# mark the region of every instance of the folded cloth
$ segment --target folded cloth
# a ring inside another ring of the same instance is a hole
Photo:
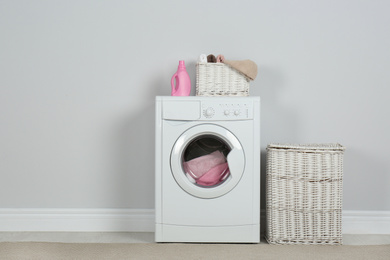
[[[207,57],[207,62],[210,63],[216,63],[217,61],[216,57],[212,54],[209,54]]]
[[[225,59],[225,57],[224,56],[220,54],[221,55],[218,55],[216,59],[217,59],[217,63],[223,63]]]
[[[226,160],[224,154],[219,151],[216,151],[210,154],[198,157],[187,162],[184,162],[183,165],[184,171],[189,175],[196,180],[198,179],[207,172],[214,167],[220,164],[222,164],[226,162]]]
[[[250,60],[235,61],[229,60],[224,60],[223,62],[228,65],[232,67],[242,73],[250,79],[253,80],[256,78],[258,71],[257,64],[254,62]]]
[[[224,163],[214,167],[207,172],[203,175],[197,180],[197,184],[205,186],[212,186],[217,184],[224,180],[230,172],[229,170],[228,163]]]
[[[198,62],[201,63],[207,63],[207,55],[205,54],[201,54],[199,57]]]

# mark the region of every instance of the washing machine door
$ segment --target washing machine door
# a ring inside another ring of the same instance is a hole
[[[176,181],[181,188],[188,193],[199,198],[214,198],[222,196],[232,190],[239,182],[243,174],[245,167],[245,155],[241,144],[235,135],[225,128],[214,124],[201,124],[188,129],[176,141],[171,152],[170,160],[172,173]]]

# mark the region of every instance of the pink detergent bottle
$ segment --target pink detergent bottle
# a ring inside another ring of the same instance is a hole
[[[186,70],[185,64],[184,61],[179,61],[179,64],[177,72],[172,76],[171,83],[172,90],[171,95],[174,96],[189,96],[191,91],[191,83],[190,78]]]

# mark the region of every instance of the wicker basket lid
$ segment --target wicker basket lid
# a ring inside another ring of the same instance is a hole
[[[313,144],[288,144],[272,143],[274,144],[269,144],[266,149],[286,149],[297,150],[316,151],[344,151],[345,147],[340,144],[336,143]]]

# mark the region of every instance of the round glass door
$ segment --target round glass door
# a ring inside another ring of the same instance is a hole
[[[220,126],[208,124],[203,124],[191,128],[186,131],[179,137],[174,146],[171,153],[171,167],[173,175],[177,183],[188,193],[197,197],[204,198],[213,198],[221,196],[227,193],[237,185],[244,171],[245,165],[245,159],[243,150],[241,145],[237,138],[228,130]]]
[[[230,173],[229,167],[227,161],[227,156],[231,150],[228,144],[223,140],[217,136],[206,134],[207,135],[202,135],[195,138],[184,148],[182,162],[183,171],[190,182],[195,184],[200,187],[209,188],[217,186],[221,184],[229,177]]]

